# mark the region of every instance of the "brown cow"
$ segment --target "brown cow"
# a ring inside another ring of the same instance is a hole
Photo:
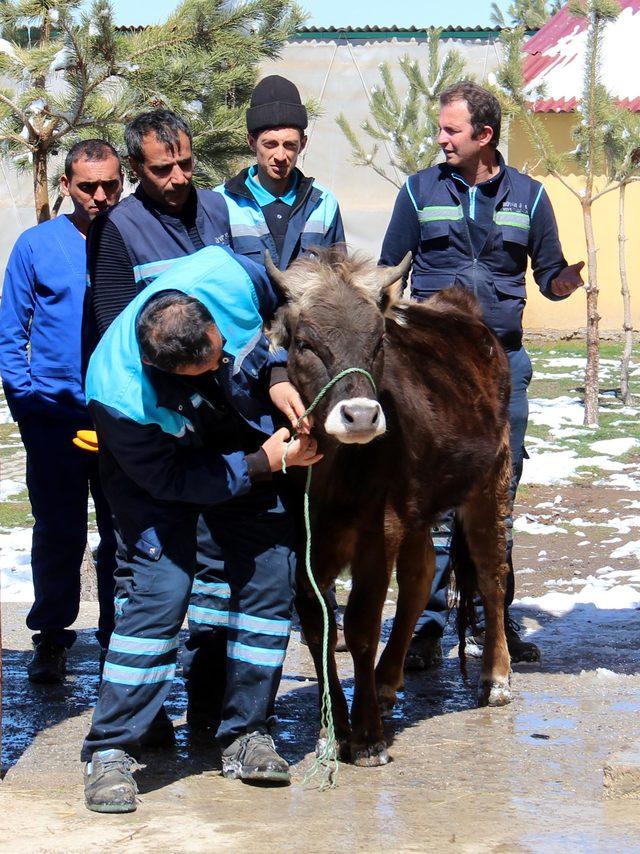
[[[461,634],[475,588],[480,591],[486,617],[486,635],[479,689],[479,704],[500,705],[510,701],[510,663],[504,631],[504,604],[506,576],[504,518],[507,513],[511,469],[508,436],[509,369],[506,357],[494,334],[483,324],[475,298],[459,289],[442,292],[422,305],[396,302],[411,257],[396,268],[382,268],[335,250],[297,261],[283,274],[267,258],[267,269],[273,282],[288,297],[271,330],[274,344],[289,347],[288,373],[307,406],[330,379],[349,366],[367,369],[375,379],[377,396],[365,375],[349,374],[330,389],[313,413],[313,429],[325,458],[314,467],[311,498],[313,571],[320,588],[325,591],[343,567],[351,566],[352,587],[344,618],[345,637],[354,662],[355,686],[350,722],[333,655],[336,633],[332,625],[329,677],[337,737],[356,765],[381,765],[388,761],[379,708],[389,709],[403,680],[403,663],[415,623],[428,598],[435,567],[430,528],[438,514],[454,506],[464,536],[456,575],[463,599]],[[300,561],[297,609],[321,681],[322,615]],[[398,602],[391,637],[374,671],[383,607],[394,564],[397,572]]]

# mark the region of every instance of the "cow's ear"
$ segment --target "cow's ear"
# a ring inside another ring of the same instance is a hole
[[[409,251],[400,263],[394,267],[380,267],[380,308],[383,314],[388,312],[401,298],[405,280],[412,263],[412,255]]]
[[[402,295],[404,284],[403,279],[400,279],[386,286],[381,292],[380,305],[381,312],[385,315],[400,301]]]
[[[291,338],[290,327],[290,310],[288,306],[284,305],[277,310],[266,332],[270,343],[270,350],[273,352],[281,348],[287,349],[289,347]]]

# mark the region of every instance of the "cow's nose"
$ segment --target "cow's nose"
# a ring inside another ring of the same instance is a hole
[[[376,428],[380,415],[380,407],[378,403],[374,401],[363,401],[359,402],[346,402],[341,405],[341,417],[348,431],[363,432],[369,431]]]

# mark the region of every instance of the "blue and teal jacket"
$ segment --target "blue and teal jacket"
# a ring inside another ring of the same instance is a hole
[[[333,194],[316,183],[313,178],[304,176],[299,170],[295,170],[297,190],[290,215],[281,253],[278,253],[275,242],[270,232],[262,209],[246,183],[249,169],[245,169],[224,184],[214,188],[226,202],[227,215],[225,229],[228,233],[230,245],[235,252],[250,258],[263,265],[266,248],[279,269],[285,270],[291,262],[314,247],[327,247],[344,241],[344,231],[338,204]]]
[[[86,275],[86,251],[84,238],[67,216],[62,215],[25,231],[16,242],[6,267],[0,309],[0,371],[7,401],[13,418],[18,421],[32,414],[60,417],[88,418],[81,380],[81,327]]]
[[[445,288],[460,285],[473,291],[481,305],[485,321],[499,337],[506,349],[519,349],[522,339],[522,318],[526,300],[525,272],[530,257],[535,280],[544,296],[554,301],[559,299],[550,290],[551,281],[567,266],[560,244],[554,215],[549,199],[540,183],[504,164],[498,153],[499,174],[492,180],[471,188],[445,164],[434,166],[410,176],[399,193],[383,244],[380,263],[388,266],[398,264],[408,251],[412,251],[411,297],[422,300]]]
[[[156,294],[173,290],[193,296],[204,304],[210,312],[224,340],[223,356],[216,376],[226,402],[256,434],[257,448],[275,429],[268,394],[270,370],[276,363],[262,329],[262,316],[271,316],[278,302],[263,268],[223,247],[208,247],[178,261],[139,294],[110,325],[90,359],[86,380],[86,398],[98,434],[101,451],[109,457],[104,487],[109,499],[115,501],[132,485],[153,501],[184,502],[202,505],[215,504],[247,492],[252,486],[245,451],[221,453],[204,441],[204,414],[209,402],[179,377],[142,364],[135,323],[142,308]],[[119,479],[123,488],[114,488]]]

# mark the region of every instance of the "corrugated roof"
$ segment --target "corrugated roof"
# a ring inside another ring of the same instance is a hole
[[[583,71],[586,46],[588,20],[571,14],[567,4],[530,38],[525,47],[526,55],[524,66],[525,90],[532,92],[544,83],[547,97],[534,102],[535,112],[570,112],[576,109],[583,84]],[[621,12],[618,18],[607,25],[603,43],[601,82],[621,105],[633,111],[640,111],[640,75],[632,73],[637,64],[631,69],[628,58],[637,56],[640,42],[640,0],[619,0]]]
[[[299,27],[291,40],[331,39],[337,36],[345,36],[351,38],[366,38],[375,37],[379,38],[400,37],[410,38],[418,34],[426,34],[437,29],[441,31],[444,37],[475,38],[486,38],[500,35],[501,27],[486,27],[481,25],[469,26],[449,26],[437,27],[429,26],[421,27],[417,26],[405,27],[395,25],[385,26],[368,26],[353,26],[342,27],[328,26]],[[115,28],[121,32],[139,32],[153,25],[122,25]]]

